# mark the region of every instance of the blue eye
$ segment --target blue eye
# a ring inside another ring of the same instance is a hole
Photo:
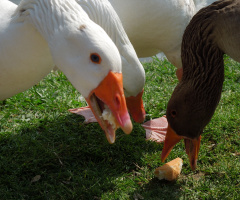
[[[90,60],[94,63],[96,64],[100,64],[101,62],[101,57],[96,53],[92,53],[90,56]]]

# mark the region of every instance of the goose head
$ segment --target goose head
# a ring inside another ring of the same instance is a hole
[[[192,87],[187,84],[180,82],[174,91],[168,103],[166,116],[167,114],[168,125],[167,132],[161,157],[163,163],[173,148],[180,140],[184,140],[186,152],[189,158],[191,168],[193,170],[196,168],[198,155],[200,147],[201,135],[205,126],[207,125],[211,118],[214,112],[214,107],[206,106],[205,101],[203,103],[202,101],[193,89]]]
[[[87,15],[82,14],[78,19],[82,19],[72,23],[68,23],[56,30],[49,41],[50,50],[54,61],[57,67],[62,71],[77,90],[81,93],[88,103],[100,125],[105,132],[107,138],[110,144],[115,142],[115,130],[120,126],[125,133],[129,134],[133,128],[127,108],[123,89],[121,60],[118,49],[102,28],[90,20]],[[110,113],[112,120],[104,119],[103,114],[104,110],[106,110]],[[79,6],[77,3],[75,6]]]

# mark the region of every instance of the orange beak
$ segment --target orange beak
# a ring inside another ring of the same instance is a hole
[[[98,86],[98,87],[91,91],[90,95],[86,99],[92,111],[103,130],[104,130],[109,143],[115,143],[115,132],[118,127],[121,127],[124,132],[128,135],[132,130],[132,123],[129,116],[127,108],[124,94],[123,90],[122,75],[121,73],[115,73],[111,71],[108,74]],[[112,118],[111,122],[103,118],[102,113],[106,108],[110,109],[111,114],[113,119]]]
[[[162,162],[164,162],[175,145],[182,139],[184,139],[185,143],[185,148],[189,158],[190,164],[192,170],[195,170],[197,165],[197,160],[200,147],[201,136],[198,136],[200,137],[196,139],[192,139],[186,138],[182,136],[177,135],[170,125],[168,125],[168,127],[165,140],[164,145],[162,152],[161,157]]]
[[[141,90],[143,91],[139,93],[136,97],[132,96],[130,97],[126,97],[126,101],[129,112],[134,120],[134,121],[138,123],[142,123],[144,121],[146,113],[144,108],[143,103],[142,97],[143,93],[144,90]]]
[[[166,159],[173,148],[182,138],[183,140],[183,137],[177,135],[170,126],[169,124],[167,130],[167,131],[164,143],[164,146],[162,151],[161,158],[162,162],[166,161],[164,160]]]
[[[189,162],[190,160],[190,165],[192,170],[195,170],[197,165],[197,160],[199,152],[200,146],[201,136],[200,136],[196,139],[184,139],[186,152],[188,154]]]

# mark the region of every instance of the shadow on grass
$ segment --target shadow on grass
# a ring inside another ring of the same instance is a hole
[[[65,116],[58,116],[54,121],[50,121],[46,118],[41,120],[36,124],[29,125],[31,122],[24,124],[20,130],[15,134],[12,133],[0,135],[0,187],[1,199],[108,199],[135,199],[139,197],[135,194],[139,194],[146,199],[156,199],[163,197],[170,199],[177,199],[180,192],[180,185],[164,181],[160,181],[152,177],[152,172],[159,163],[152,164],[150,159],[155,160],[150,156],[154,152],[161,152],[162,146],[154,143],[145,141],[143,128],[138,124],[134,124],[134,130],[130,135],[126,135],[119,131],[117,133],[116,143],[112,145],[108,144],[104,134],[97,123],[87,125],[82,123],[84,118],[70,114]],[[138,170],[137,166],[148,168],[148,174],[135,178],[131,173]],[[142,185],[138,185],[139,178],[146,182]]]
[[[147,197],[143,199],[153,200],[157,199],[155,200],[162,199],[160,200],[168,199],[175,200],[179,199],[182,194],[180,189],[181,185],[178,183],[174,181],[170,182],[165,180],[159,180],[156,178],[154,178],[150,180],[150,182],[143,187],[136,191],[135,192],[134,196],[139,196],[136,194],[141,194],[142,197]]]

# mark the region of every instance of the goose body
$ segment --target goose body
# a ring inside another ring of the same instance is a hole
[[[197,10],[213,2],[215,0],[150,0],[146,1],[132,0],[109,0],[119,16],[122,22],[126,32],[139,57],[148,57],[153,56],[161,52],[165,54],[167,58],[173,65],[179,69],[182,67],[181,56],[181,48],[182,36],[186,27]]]
[[[201,135],[205,126],[209,123],[213,115],[221,97],[222,87],[224,79],[224,69],[223,56],[225,53],[240,63],[240,0],[223,0],[215,2],[209,6],[200,10],[193,18],[183,34],[182,51],[183,75],[182,79],[175,89],[169,101],[167,109],[167,117],[169,124],[163,151],[162,154],[162,161],[167,157],[174,145],[182,139],[185,139],[185,145],[192,169],[196,169],[196,163],[200,146]]]
[[[0,77],[0,100],[3,100],[28,89],[38,82],[49,73],[53,66],[53,61],[50,53],[49,48],[47,43],[38,31],[29,23],[13,22],[13,16],[16,10],[17,6],[11,3],[6,0],[0,2],[1,13],[0,11],[0,55],[0,70],[1,68]]]
[[[86,99],[99,123],[105,132],[110,143],[113,143],[115,139],[115,129],[105,120],[103,120],[101,116],[106,105],[112,114],[117,126],[119,126],[127,133],[131,132],[132,126],[127,110],[123,90],[121,69],[121,59],[118,50],[110,38],[102,28],[90,20],[88,16],[75,0],[22,0],[18,7],[7,0],[1,0],[0,5],[0,100],[8,98],[31,87],[49,73],[55,64],[67,77],[73,85]]]
[[[176,0],[151,0],[147,1],[129,0],[124,0],[120,1],[116,0],[109,0],[118,14],[122,22],[126,32],[129,38],[137,53],[138,57],[148,57],[153,56],[160,52],[164,52],[169,61],[177,67],[180,68],[181,66],[181,59],[180,55],[181,43],[181,39],[185,28],[194,14],[195,10],[194,4],[192,0],[188,1]]]

